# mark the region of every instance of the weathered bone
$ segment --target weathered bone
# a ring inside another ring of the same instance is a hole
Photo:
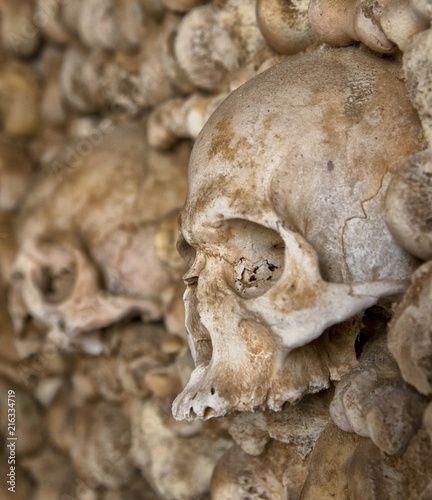
[[[284,402],[297,400],[305,393],[318,391],[328,385],[325,363],[308,364],[310,372],[297,377],[303,356],[310,356],[312,351],[298,353],[296,349],[314,340],[329,326],[341,322],[377,302],[380,297],[402,293],[418,261],[398,247],[387,228],[383,217],[383,197],[392,172],[405,157],[422,146],[419,121],[408,100],[403,83],[394,76],[399,67],[394,63],[380,61],[356,49],[318,51],[275,66],[238,89],[216,110],[198,138],[191,158],[189,195],[182,213],[180,251],[190,262],[191,268],[184,278],[187,285],[185,297],[187,327],[196,368],[188,385],[174,403],[173,412],[177,419],[207,418],[223,415],[232,409],[246,411],[261,407],[279,410]]]

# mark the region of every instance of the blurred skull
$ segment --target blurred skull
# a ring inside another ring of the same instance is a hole
[[[14,276],[10,296],[10,309],[16,332],[22,331],[27,320],[33,317],[44,322],[50,329],[49,335],[55,343],[67,349],[81,333],[105,327],[126,315],[134,313],[149,319],[161,319],[172,294],[176,276],[159,257],[155,241],[171,212],[181,206],[186,193],[186,168],[190,147],[184,144],[175,152],[163,155],[149,150],[145,142],[145,128],[137,123],[115,127],[101,126],[92,140],[83,138],[72,145],[37,180],[25,204],[18,226],[19,251],[14,264]],[[99,347],[90,343],[85,350],[92,352]]]

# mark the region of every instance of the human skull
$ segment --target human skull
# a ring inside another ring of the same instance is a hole
[[[177,284],[175,273],[158,257],[162,250],[156,243],[162,232],[166,232],[164,222],[172,211],[181,206],[186,193],[186,167],[190,147],[185,143],[173,153],[163,155],[149,151],[145,139],[145,128],[140,123],[99,129],[97,140],[81,139],[53,164],[53,171],[42,172],[24,206],[17,226],[18,252],[14,264],[13,280],[10,292],[10,312],[18,335],[30,318],[35,318],[49,326],[49,339],[66,350],[81,343],[80,334],[85,333],[88,344],[85,350],[93,355],[100,346],[99,342],[93,343],[88,332],[107,326],[131,313],[138,313],[147,319],[161,319]]]
[[[383,216],[383,197],[392,172],[411,152],[422,147],[422,135],[418,119],[408,99],[395,62],[378,58],[355,48],[322,50],[295,58],[274,67],[249,81],[232,94],[215,112],[196,141],[189,167],[189,194],[181,215],[179,251],[191,266],[184,278],[187,288],[184,297],[190,344],[196,367],[187,386],[172,405],[176,419],[208,418],[223,415],[231,410],[249,411],[261,407],[279,411],[285,402],[298,400],[304,393],[320,391],[328,382],[313,375],[314,367],[309,358],[300,363],[301,347],[319,337],[326,328],[343,321],[377,302],[380,297],[401,293],[417,261],[397,246],[387,228]]]

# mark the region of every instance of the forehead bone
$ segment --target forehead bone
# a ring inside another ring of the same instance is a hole
[[[283,186],[290,184],[291,205],[301,196],[313,195],[318,212],[329,195],[335,197],[341,190],[354,189],[360,199],[371,197],[379,190],[384,173],[397,167],[402,157],[417,149],[418,121],[406,94],[405,86],[398,78],[398,65],[394,62],[380,59],[353,48],[324,50],[295,58],[278,65],[255,77],[230,95],[211,117],[196,141],[190,164],[190,184],[188,200],[182,218],[182,225],[187,234],[191,222],[189,218],[205,211],[208,215],[206,222],[220,217],[221,209],[232,217],[271,218],[271,208],[266,202],[269,189],[277,189],[283,177]],[[301,179],[308,178],[308,185],[302,184]],[[319,186],[309,184],[313,177]],[[246,190],[250,193],[247,197],[239,194]]]

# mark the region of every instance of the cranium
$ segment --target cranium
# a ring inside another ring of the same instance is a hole
[[[186,193],[186,181],[185,168],[189,154],[189,147],[180,148],[175,154],[162,155],[149,151],[144,140],[145,128],[135,123],[117,127],[107,131],[105,136],[100,132],[100,143],[92,145],[86,138],[66,150],[66,158],[57,161],[58,172],[45,171],[36,182],[23,208],[17,231],[19,249],[14,265],[14,277],[10,294],[10,310],[17,333],[22,331],[26,320],[33,316],[50,327],[50,336],[55,343],[67,348],[76,341],[78,334],[105,327],[134,311],[149,319],[161,319],[176,285],[174,276],[159,258],[155,242],[169,213],[180,206]],[[89,344],[85,349],[93,354],[98,345],[92,346],[88,335]],[[161,197],[161,190],[165,193],[166,197]]]
[[[172,405],[176,419],[208,418],[222,415],[231,410],[249,411],[259,407],[279,410],[286,401],[295,401],[306,393],[321,390],[328,382],[313,375],[314,363],[311,358],[301,361],[303,346],[320,336],[327,327],[341,322],[377,302],[381,297],[401,293],[417,261],[397,246],[386,227],[383,216],[383,198],[391,173],[407,155],[421,147],[420,125],[407,97],[404,85],[397,75],[398,65],[355,48],[322,50],[295,58],[274,67],[254,78],[229,96],[211,117],[196,142],[189,165],[189,193],[181,217],[179,251],[192,265],[184,278],[188,288],[185,293],[186,323],[196,367],[187,386]]]

